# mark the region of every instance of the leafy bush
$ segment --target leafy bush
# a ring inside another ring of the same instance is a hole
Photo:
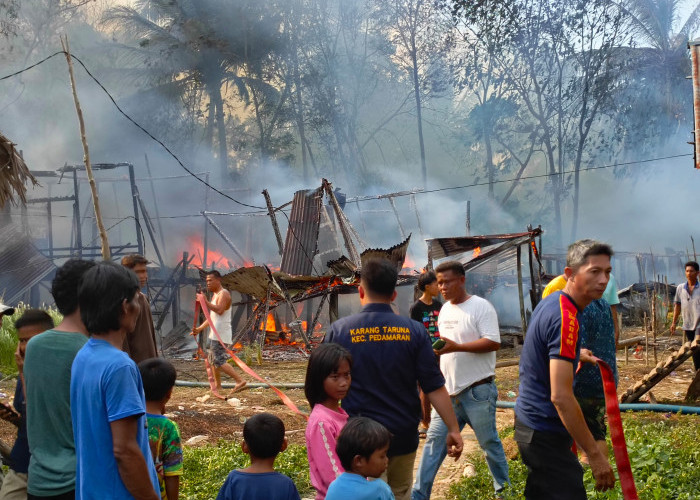
[[[215,446],[193,447],[184,446],[184,474],[181,480],[181,498],[189,500],[208,500],[215,497],[231,470],[247,467],[250,463],[249,457],[241,451],[240,443],[230,441],[220,440]],[[312,490],[310,482],[308,461],[305,447],[300,445],[291,445],[278,456],[275,462],[275,470],[290,477],[294,482],[301,495]]]
[[[628,451],[640,500],[688,500],[698,498],[698,484],[700,484],[700,450],[697,446],[698,428],[697,416],[666,416],[648,413],[632,415],[627,413],[623,422]],[[470,461],[475,465],[476,477],[462,479],[450,487],[448,498],[461,500],[491,498],[493,494],[493,487],[486,463],[481,452],[470,455]],[[509,461],[511,485],[502,495],[504,499],[518,499],[523,498],[527,470],[520,459]],[[586,468],[584,474],[584,483],[587,488],[588,497],[592,499],[621,499],[619,481],[615,490],[604,493],[595,492],[593,479],[590,468]],[[512,428],[505,431],[502,435],[512,434]],[[611,446],[611,463],[615,467]]]
[[[20,302],[15,308],[15,311],[12,316],[4,316],[2,319],[2,325],[0,329],[0,373],[5,376],[17,375],[17,368],[14,356],[18,343],[16,330],[14,326],[15,321],[30,307]],[[62,319],[61,314],[53,307],[44,308],[54,320],[56,326]]]

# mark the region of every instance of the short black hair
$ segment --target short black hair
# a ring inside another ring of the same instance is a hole
[[[324,381],[328,376],[337,371],[342,360],[347,360],[351,368],[352,366],[352,355],[346,348],[336,343],[323,343],[313,350],[309,359],[306,372],[304,391],[306,397],[312,409],[316,404],[324,402],[328,397],[324,389]]]
[[[693,267],[695,271],[700,271],[700,266],[697,262],[693,261],[689,261],[685,263],[684,268],[684,269],[689,266]]]
[[[398,277],[398,272],[395,265],[391,261],[381,258],[371,258],[362,262],[361,275],[361,281],[371,294],[383,297],[390,298],[395,290]]]
[[[385,426],[375,420],[365,417],[352,417],[343,428],[340,433],[337,440],[336,451],[343,467],[347,471],[352,471],[352,463],[355,456],[360,456],[368,459],[376,450],[386,447],[390,444],[392,435]]]
[[[431,271],[426,271],[421,274],[418,280],[418,287],[421,292],[424,292],[426,287],[427,286],[433,283],[437,280],[435,272]]]
[[[449,261],[445,261],[438,265],[435,269],[435,273],[441,273],[451,271],[456,275],[465,276],[465,271],[463,266],[460,262],[453,260]]]
[[[222,277],[221,273],[217,270],[211,270],[206,272],[206,276],[214,276],[218,278],[219,279],[223,278]]]
[[[175,384],[177,373],[173,365],[165,359],[161,358],[152,358],[141,361],[138,365],[141,376],[145,394],[146,401],[162,401]]]
[[[244,425],[243,432],[243,438],[249,449],[251,456],[262,459],[276,457],[280,452],[283,445],[285,434],[285,429],[283,421],[278,417],[270,413],[259,413],[247,419]]]
[[[15,322],[14,326],[18,330],[21,328],[28,326],[42,326],[46,330],[52,329],[55,325],[53,320],[49,314],[45,311],[40,309],[27,309]]]
[[[51,291],[56,307],[63,316],[67,316],[75,312],[78,306],[78,288],[81,278],[85,272],[94,266],[95,262],[75,258],[67,260],[58,270],[52,282]]]
[[[122,304],[124,300],[131,301],[139,289],[139,280],[133,271],[125,267],[109,262],[100,262],[83,274],[78,290],[78,300],[81,318],[86,328],[90,334],[103,334],[120,328],[120,317],[122,313]]]

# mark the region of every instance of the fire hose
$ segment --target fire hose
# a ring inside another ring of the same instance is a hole
[[[275,386],[266,381],[239,358],[224,344],[211,318],[210,313],[203,295],[200,294],[195,304],[195,325],[199,315],[200,308],[217,340],[234,362],[246,373],[263,383],[275,392],[284,404],[294,412],[308,419],[307,415],[300,411],[290,398]],[[205,356],[205,363],[209,380],[209,384],[212,391],[215,395],[218,395],[212,369],[208,361]]]

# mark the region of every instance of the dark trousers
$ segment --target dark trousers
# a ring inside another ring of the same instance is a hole
[[[567,434],[538,431],[525,425],[516,418],[514,436],[523,462],[528,469],[528,473],[524,495],[527,500],[585,500],[587,496],[583,481],[583,470],[576,456],[571,449],[573,442],[572,438]]]
[[[31,494],[27,495],[28,500],[75,500],[75,490],[58,495],[52,496],[35,496]]]
[[[694,368],[697,371],[700,367],[700,350],[696,350],[696,351],[692,356]],[[685,334],[686,340],[691,342],[695,339],[696,331],[694,330],[684,330]]]

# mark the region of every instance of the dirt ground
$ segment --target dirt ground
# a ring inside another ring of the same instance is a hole
[[[248,388],[232,396],[236,399],[224,401],[211,397],[207,399],[208,387],[183,387],[177,386],[167,409],[168,415],[178,423],[184,443],[193,439],[200,444],[213,444],[219,439],[240,440],[245,419],[258,412],[267,411],[277,414],[284,421],[290,443],[304,444],[305,419],[289,410],[271,389]],[[268,346],[263,352],[263,365],[252,364],[251,368],[264,379],[274,384],[303,383],[306,369],[306,356],[296,348],[288,346]],[[672,374],[651,390],[658,403],[681,403],[692,378],[692,361],[688,360]],[[466,426],[463,436],[465,440],[465,453],[457,462],[447,458],[436,479],[433,498],[442,498],[449,485],[462,475],[468,462],[466,455],[478,448],[472,431]],[[621,393],[653,368],[655,364],[651,354],[648,367],[644,358],[638,359],[630,353],[628,363],[625,362],[625,354],[623,350],[618,352],[619,383],[618,392]],[[500,401],[515,401],[518,388],[518,366],[512,366],[497,369],[496,377]],[[207,382],[203,361],[191,360],[174,360],[180,380]],[[309,408],[301,388],[282,389],[302,411],[308,412]],[[14,380],[0,381],[0,401],[11,402],[14,392]],[[9,444],[13,443],[16,431],[11,424],[0,420],[0,439]],[[513,424],[513,411],[498,409],[497,422],[499,430]],[[518,358],[515,349],[504,349],[497,354],[500,361]],[[518,451],[513,441],[504,443],[507,455],[515,455]],[[663,360],[669,353],[658,352],[658,359]],[[243,375],[249,383],[258,382],[249,376]],[[626,336],[632,337],[636,332],[629,332]],[[641,402],[648,401],[648,394]]]

